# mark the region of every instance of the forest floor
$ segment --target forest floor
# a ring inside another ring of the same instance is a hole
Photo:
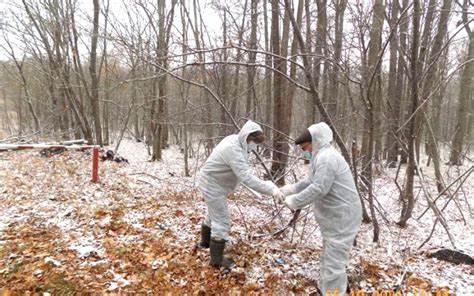
[[[312,282],[317,281],[319,272],[318,264],[322,239],[313,216],[304,210],[296,226],[277,238],[270,235],[292,217],[288,209],[282,209],[282,221],[273,218],[275,211],[270,200],[257,199],[243,188],[230,198],[229,206],[232,218],[232,240],[227,250],[239,266],[228,273],[208,267],[209,252],[194,249],[205,210],[203,200],[194,188],[194,177],[185,177],[183,171],[183,157],[176,146],[165,149],[162,162],[149,162],[144,144],[125,141],[118,152],[131,163],[100,162],[100,183],[90,183],[91,155],[87,152],[70,151],[44,158],[37,151],[6,152],[0,155],[0,295],[120,294],[137,294],[207,295],[224,294],[307,295],[315,292]],[[348,269],[351,288],[370,291],[374,289],[398,289],[411,292],[420,288],[433,291],[444,288],[457,295],[474,295],[474,273],[472,265],[448,263],[426,256],[439,248],[453,248],[444,229],[438,224],[431,240],[422,248],[417,249],[430,233],[435,218],[430,209],[422,219],[416,220],[428,205],[421,187],[417,182],[415,190],[417,200],[413,217],[404,230],[395,225],[401,209],[398,191],[393,181],[397,169],[385,169],[375,180],[375,193],[380,211],[386,219],[379,218],[381,233],[379,243],[372,243],[373,229],[369,223],[363,225],[352,253]],[[474,183],[471,176],[456,196],[457,205],[453,202],[443,211],[456,247],[472,256],[474,248],[473,216],[468,203],[474,196]],[[455,179],[465,168],[445,168],[446,183]],[[428,190],[436,197],[436,188],[430,183]],[[437,204],[442,206],[449,197],[441,197]],[[193,158],[190,167],[194,173],[197,164]],[[302,164],[296,175],[301,175],[305,169]]]

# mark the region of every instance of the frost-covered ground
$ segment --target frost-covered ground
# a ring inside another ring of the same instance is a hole
[[[276,239],[271,234],[292,218],[288,209],[281,209],[282,218],[278,216],[270,199],[258,199],[241,187],[230,199],[229,206],[232,217],[232,241],[228,250],[239,266],[228,274],[208,267],[208,252],[194,249],[205,208],[203,201],[194,188],[194,173],[203,160],[190,159],[191,177],[184,177],[183,158],[177,147],[173,146],[164,151],[162,162],[150,162],[143,144],[125,140],[118,153],[129,160],[129,165],[107,161],[100,163],[100,183],[90,184],[90,154],[82,152],[70,152],[45,158],[36,151],[0,153],[0,288],[19,294],[31,293],[74,294],[106,293],[117,294],[149,293],[194,294],[312,294],[315,290],[311,284],[319,277],[318,259],[321,252],[322,240],[313,216],[304,209],[295,227]],[[431,240],[422,248],[417,249],[430,233],[435,218],[430,210],[422,219],[416,220],[428,205],[421,186],[417,182],[415,190],[417,201],[413,216],[407,228],[401,229],[394,223],[399,219],[400,207],[398,191],[393,181],[396,171],[387,169],[375,179],[375,192],[378,208],[388,221],[379,217],[381,229],[380,243],[372,243],[372,225],[363,225],[352,253],[349,272],[352,289],[362,288],[369,291],[375,288],[392,289],[399,287],[404,291],[412,291],[417,287],[428,289],[446,288],[458,295],[472,295],[474,279],[472,266],[453,264],[426,257],[427,253],[442,247],[453,248],[443,227],[438,225]],[[474,247],[473,219],[468,203],[474,195],[474,177],[470,177],[456,196],[456,203],[451,202],[443,212],[456,247],[472,256]],[[446,183],[454,179],[467,168],[445,168]],[[304,175],[305,167],[301,163],[294,172],[297,177]],[[434,198],[438,195],[432,183],[428,189]],[[442,207],[449,197],[441,197],[436,204]],[[431,176],[430,168],[422,168]]]

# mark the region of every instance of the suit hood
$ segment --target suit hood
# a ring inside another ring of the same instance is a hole
[[[329,146],[333,140],[333,133],[330,127],[324,122],[319,122],[319,123],[311,125],[311,126],[307,128],[311,135],[312,139],[312,144],[313,156],[323,148]]]
[[[249,120],[242,126],[242,127],[238,134],[238,138],[240,143],[245,150],[247,150],[247,139],[249,135],[250,134],[258,131],[263,132],[261,126],[253,121]]]

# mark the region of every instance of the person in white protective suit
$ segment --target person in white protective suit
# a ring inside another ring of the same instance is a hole
[[[247,121],[238,134],[234,134],[226,137],[215,147],[203,166],[200,171],[198,177],[198,187],[204,197],[207,207],[207,215],[201,226],[201,241],[198,247],[205,248],[210,248],[210,253],[211,257],[210,264],[215,267],[221,267],[230,268],[233,264],[232,260],[223,256],[225,245],[229,238],[230,223],[229,212],[227,206],[227,196],[234,191],[238,184],[241,183],[250,188],[262,194],[273,196],[278,201],[283,202],[284,196],[277,186],[271,181],[262,180],[253,174],[248,162],[249,153],[265,140],[261,127],[256,123],[251,120]]]
[[[348,284],[346,270],[346,266],[349,260],[349,253],[361,224],[362,218],[361,204],[351,171],[343,156],[330,145],[334,137],[332,131],[326,123],[322,122],[310,126],[295,142],[304,152],[305,157],[310,159],[311,168],[309,178],[300,182],[284,186],[280,189],[286,197],[285,204],[292,209],[300,209],[311,204],[316,220],[320,227],[323,239],[323,251],[320,261],[320,276],[319,287],[323,295],[337,291],[338,295],[345,295]]]

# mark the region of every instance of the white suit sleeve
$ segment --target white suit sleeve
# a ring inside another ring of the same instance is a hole
[[[312,182],[311,183],[311,178],[307,178],[298,182],[294,184],[293,185],[293,194],[295,194],[299,193],[308,187]]]
[[[287,196],[299,193],[311,184],[311,179],[309,178],[307,178],[305,179],[293,184],[288,184],[280,188],[281,192],[286,196]]]
[[[253,174],[248,162],[243,153],[246,153],[240,148],[231,149],[225,153],[224,157],[227,163],[231,168],[234,173],[237,177],[239,181],[248,187],[262,194],[268,195],[272,195],[273,192],[277,187],[273,182],[269,181],[262,180]]]
[[[288,201],[288,206],[293,209],[299,209],[304,207],[325,197],[331,188],[335,179],[335,172],[334,165],[335,165],[331,159],[325,157],[320,159],[319,158],[316,165],[315,172],[310,185],[309,185],[303,190],[295,195],[289,196]]]

